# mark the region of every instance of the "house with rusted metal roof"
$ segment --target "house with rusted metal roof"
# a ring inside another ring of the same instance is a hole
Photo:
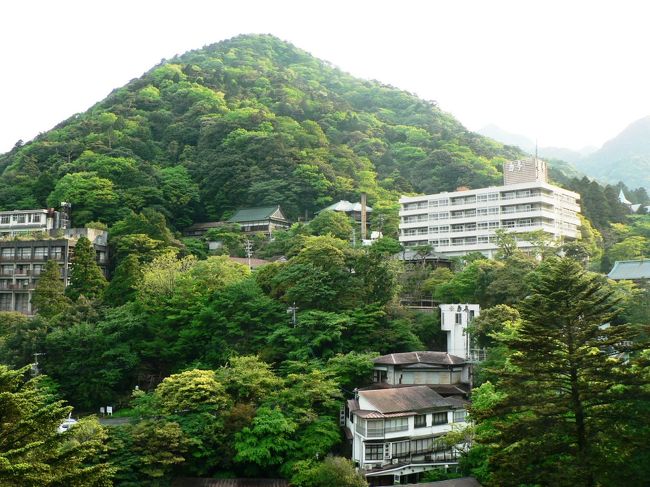
[[[426,385],[412,385],[408,387],[395,387],[357,391],[356,398],[347,401],[345,412],[345,432],[352,445],[352,459],[363,472],[371,485],[387,485],[402,481],[416,481],[421,472],[457,463],[458,449],[445,444],[443,437],[455,427],[464,427],[466,423],[466,410],[468,402],[457,397],[444,397]]]

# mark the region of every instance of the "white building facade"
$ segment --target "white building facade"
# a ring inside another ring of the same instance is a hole
[[[358,391],[358,397],[347,402],[345,423],[346,433],[352,444],[352,460],[365,475],[371,485],[387,485],[401,481],[425,471],[458,463],[458,454],[455,448],[449,448],[441,438],[455,427],[466,427],[466,402],[455,398],[444,398],[425,385],[408,387]]]
[[[579,194],[550,184],[546,180],[546,164],[537,159],[511,162],[504,165],[504,186],[476,189],[464,189],[453,192],[400,198],[400,243],[406,247],[413,246],[430,245],[436,253],[448,256],[458,256],[477,251],[491,258],[497,249],[495,231],[501,229],[515,233],[526,233],[540,230],[552,237],[558,243],[579,238],[580,212]],[[518,239],[518,246],[524,250],[533,247],[531,243],[523,239]]]
[[[441,314],[441,330],[445,331],[447,336],[447,352],[452,355],[468,360],[474,359],[471,341],[467,328],[470,322],[480,314],[480,305],[476,304],[459,304],[440,304],[439,307]]]

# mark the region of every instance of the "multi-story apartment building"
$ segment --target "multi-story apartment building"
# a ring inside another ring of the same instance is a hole
[[[49,235],[37,235],[30,237],[24,234],[20,239],[8,238],[0,239],[0,311],[15,311],[30,315],[34,312],[31,301],[32,295],[39,277],[47,260],[53,259],[58,262],[61,270],[61,278],[67,286],[69,277],[70,265],[75,246],[80,236],[85,236],[92,242],[97,254],[97,263],[105,274],[108,262],[107,231],[81,228],[79,229],[50,229]]]
[[[520,234],[540,230],[559,242],[579,238],[580,213],[579,194],[547,183],[545,162],[537,159],[511,162],[504,164],[504,186],[473,189],[460,188],[454,192],[400,198],[400,241],[404,247],[430,245],[436,253],[448,256],[457,256],[476,251],[492,257],[497,248],[495,230],[500,229]],[[524,250],[534,245],[519,236],[517,245]]]
[[[435,468],[457,463],[457,451],[443,442],[442,437],[452,429],[453,425],[465,426],[467,402],[454,397],[444,397],[425,385],[358,391],[355,399],[347,401],[345,412],[345,429],[352,446],[352,459],[364,474],[371,486],[399,484],[418,480],[419,473]]]

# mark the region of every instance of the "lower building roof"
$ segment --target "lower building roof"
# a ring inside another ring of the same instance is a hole
[[[650,279],[650,259],[640,259],[638,260],[616,261],[614,266],[608,275],[609,278],[615,280],[635,280]]]
[[[414,352],[395,353],[377,357],[374,361],[374,365],[403,365],[420,364],[443,365],[461,365],[466,363],[465,359],[445,352],[427,351],[416,351]]]
[[[359,391],[359,397],[364,399],[372,405],[376,411],[383,414],[400,413],[427,410],[438,408],[451,407],[462,407],[462,402],[460,403],[453,398],[445,398],[426,385],[403,388],[380,389]]]

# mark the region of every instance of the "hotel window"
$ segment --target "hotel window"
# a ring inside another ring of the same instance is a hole
[[[10,222],[10,216],[8,215],[2,215],[0,218],[0,224],[9,224]]]
[[[31,248],[29,247],[24,247],[22,248],[18,248],[17,251],[17,258],[20,259],[30,259],[31,257]]]
[[[454,423],[463,422],[467,421],[466,420],[467,411],[463,409],[461,410],[455,410],[454,413],[453,419]]]
[[[44,260],[47,258],[48,254],[48,247],[35,247],[34,252],[34,257],[35,259]]]
[[[383,436],[384,432],[384,424],[383,420],[367,420],[367,435],[365,436],[372,437],[378,437]]]
[[[491,193],[489,194],[488,195],[488,200],[493,201],[494,201],[499,199],[499,193]]]
[[[459,325],[462,324],[462,315],[460,312],[456,312],[458,313],[455,313],[455,324]]]
[[[448,422],[448,417],[447,412],[443,412],[441,413],[436,413],[432,414],[432,424],[435,425],[447,424]]]
[[[414,419],[414,424],[415,428],[419,428],[426,427],[426,415],[424,414],[422,415],[416,415]]]
[[[385,422],[385,432],[387,433],[399,431],[403,431],[408,430],[408,418],[404,417],[405,418],[399,418],[387,420]]]
[[[393,457],[398,457],[405,456],[409,455],[410,451],[410,441],[403,441],[401,442],[396,442],[392,444],[392,453]]]
[[[40,223],[41,221],[41,215],[39,214],[33,214],[31,220],[34,223]]]
[[[14,248],[3,248],[0,255],[4,259],[13,259],[14,257]]]
[[[484,202],[488,200],[488,195],[486,194],[480,194],[482,195],[477,195],[477,202]]]
[[[17,223],[25,223],[26,219],[26,215],[24,214],[19,214],[15,216],[15,219]]]
[[[411,454],[419,454],[426,453],[432,451],[433,447],[433,438],[424,438],[426,439],[411,440]]]
[[[365,460],[384,460],[383,444],[365,444]]]

